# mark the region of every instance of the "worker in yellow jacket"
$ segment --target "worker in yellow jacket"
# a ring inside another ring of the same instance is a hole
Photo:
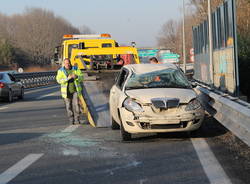
[[[70,123],[73,124],[80,124],[80,109],[78,101],[78,97],[82,95],[82,90],[81,83],[83,80],[83,75],[81,71],[81,70],[72,67],[70,60],[67,58],[65,58],[63,63],[63,67],[60,68],[57,72],[56,80],[61,86],[61,94],[65,102],[67,114],[69,118]]]

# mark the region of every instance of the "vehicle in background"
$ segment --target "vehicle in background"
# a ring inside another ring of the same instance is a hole
[[[204,110],[199,101],[196,93],[192,88],[192,86],[186,78],[182,71],[174,64],[139,64],[135,65],[127,65],[122,68],[116,80],[115,85],[111,88],[109,101],[112,124],[112,129],[118,129],[120,126],[121,135],[123,140],[130,140],[132,135],[138,133],[169,132],[194,131],[200,127],[204,118]]]
[[[12,102],[14,98],[14,97],[18,97],[19,99],[23,99],[24,97],[24,87],[20,81],[16,80],[14,76],[7,72],[0,72],[0,98],[3,99],[7,100],[8,102]]]
[[[97,70],[102,68],[109,69],[120,69],[123,65],[130,64],[139,64],[140,62],[137,51],[137,49],[133,47],[117,47],[115,48],[99,48],[79,49],[72,49],[72,53],[70,59],[73,66],[76,66],[81,69],[97,69]],[[110,60],[99,60],[98,57],[102,55],[102,58],[107,58],[111,55],[116,55],[117,57]],[[129,57],[129,60],[123,60],[123,59],[124,54],[128,59]]]
[[[109,34],[101,34],[97,35],[96,34],[92,34],[88,35],[64,35],[62,45],[55,48],[54,60],[53,61],[54,63],[61,64],[64,58],[72,58],[72,54],[73,48],[76,52],[76,49],[79,49],[78,53],[79,52],[83,51],[82,50],[106,48],[114,48],[119,47],[118,43],[113,39],[111,39],[111,35]],[[106,55],[93,55],[92,59],[94,59],[96,63],[99,63],[101,67],[101,65],[106,65],[110,63],[116,62],[117,55],[110,53],[112,54]],[[78,63],[79,70],[80,69],[85,69],[83,64]],[[84,59],[90,62],[90,59],[91,58],[86,58]]]

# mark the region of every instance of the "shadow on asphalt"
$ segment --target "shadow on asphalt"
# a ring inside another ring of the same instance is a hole
[[[18,113],[33,112],[39,112],[43,111],[54,110],[65,109],[64,105],[63,107],[59,107],[45,108],[40,108],[34,109],[30,110],[32,109],[24,110],[20,110],[10,111],[0,112],[0,114],[3,113],[7,115],[7,114]]]
[[[55,96],[48,96],[40,99],[36,99],[35,101],[39,101],[50,100],[59,100],[59,99],[63,100],[61,96],[59,95]],[[35,100],[30,100],[33,101]]]
[[[23,142],[23,141],[31,139],[36,138],[43,135],[45,133],[0,133],[0,145],[12,144],[17,143]]]
[[[190,135],[189,133],[190,138],[206,138],[217,137],[225,134],[229,131],[224,126],[215,119],[212,117],[207,117],[204,121],[202,126],[197,131],[191,132],[190,131]]]
[[[61,95],[53,96],[49,96],[39,99],[34,99],[37,97],[48,94],[47,91],[49,91],[51,93],[57,92],[60,90],[57,87],[55,88],[50,89],[52,88],[46,89],[45,87],[43,91],[40,91],[36,92],[38,91],[32,92],[31,90],[27,92],[29,92],[29,94],[24,94],[24,99],[18,99],[18,97],[14,97],[14,98],[13,102],[9,102],[5,100],[7,99],[2,99],[1,97],[0,102],[0,107],[4,105],[8,105],[18,102],[34,101],[51,100],[56,100],[61,98]]]
[[[38,101],[53,100],[58,100],[63,98],[59,95],[55,95],[57,96],[46,96],[40,99],[33,98],[29,98],[27,97],[22,100],[21,101],[21,102],[25,102]]]
[[[174,133],[170,132],[172,133],[159,133],[152,135],[147,135],[141,134],[140,137],[135,137],[130,141],[122,141],[125,143],[141,143],[158,142],[161,138],[161,140],[165,139],[169,141],[185,141],[189,139],[189,137],[187,133],[185,132],[178,132],[180,133],[172,132]]]
[[[227,129],[213,118],[211,117],[210,117],[205,120],[204,121],[202,126],[198,130],[191,132],[174,132],[162,133],[158,133],[154,135],[145,135],[141,134],[140,137],[136,137],[131,140],[133,141],[122,141],[126,143],[132,142],[130,143],[134,143],[138,142],[141,143],[146,142],[144,143],[151,142],[156,142],[160,140],[158,139],[165,139],[169,141],[185,141],[191,138],[207,138],[220,136],[225,134],[229,131]]]

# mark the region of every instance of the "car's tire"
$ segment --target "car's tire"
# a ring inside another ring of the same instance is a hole
[[[8,102],[13,102],[13,95],[12,90],[9,90],[8,99],[7,98]]]
[[[21,88],[21,92],[20,96],[17,97],[20,99],[24,99],[24,88]]]
[[[120,129],[122,140],[125,141],[130,141],[132,138],[132,134],[125,131],[124,127],[123,126],[122,121],[121,124]]]
[[[112,130],[116,130],[120,129],[120,125],[112,118],[114,117],[111,117],[111,128]]]

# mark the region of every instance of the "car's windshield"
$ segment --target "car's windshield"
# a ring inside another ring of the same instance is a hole
[[[186,78],[179,70],[171,68],[167,68],[169,69],[160,70],[147,73],[139,74],[137,74],[133,73],[129,79],[125,87],[125,89],[129,90],[130,89],[149,88],[191,88],[190,84]]]

